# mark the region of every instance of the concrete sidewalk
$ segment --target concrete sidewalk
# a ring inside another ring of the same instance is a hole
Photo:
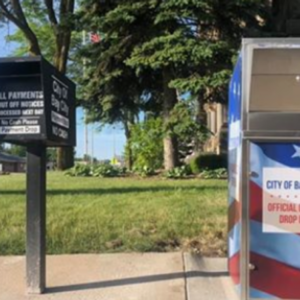
[[[175,253],[151,253],[141,254],[136,253],[132,254],[71,255],[47,256],[47,289],[44,295],[26,295],[25,276],[25,257],[0,257],[0,300],[97,300],[205,300],[235,300],[235,294],[231,283],[227,275],[226,266],[226,259],[213,259],[209,258],[203,259],[189,254]]]

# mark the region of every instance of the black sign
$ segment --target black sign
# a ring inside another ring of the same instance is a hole
[[[36,142],[40,142],[48,146],[74,146],[76,138],[75,125],[75,84],[59,72],[42,57],[34,57],[32,58],[6,58],[0,59],[0,141],[27,145]]]

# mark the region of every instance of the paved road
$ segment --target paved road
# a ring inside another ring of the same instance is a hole
[[[47,289],[44,295],[26,295],[25,278],[25,258],[20,256],[8,257],[0,257],[0,300],[203,300],[235,300],[234,289],[227,275],[226,266],[226,259],[214,258],[202,259],[194,255],[179,253],[113,254],[87,255],[69,255],[47,256]]]

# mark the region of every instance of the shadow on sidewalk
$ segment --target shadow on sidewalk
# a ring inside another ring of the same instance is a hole
[[[85,290],[104,288],[115,287],[126,285],[131,285],[147,283],[162,281],[167,281],[171,280],[182,279],[186,280],[186,279],[199,277],[212,278],[219,277],[228,276],[228,272],[214,272],[190,271],[188,272],[183,272],[164,274],[144,276],[112,280],[97,282],[86,283],[70,285],[55,287],[47,288],[46,291],[47,294],[56,293],[67,292],[71,292]]]

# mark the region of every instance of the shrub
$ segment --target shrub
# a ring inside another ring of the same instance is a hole
[[[228,177],[227,170],[224,168],[219,168],[221,169],[209,170],[205,170],[200,173],[200,177],[204,179],[226,179]]]
[[[184,165],[180,167],[176,167],[168,171],[164,174],[165,177],[171,179],[179,179],[187,177],[189,175],[191,175],[191,170],[189,166],[185,165]]]
[[[213,170],[223,168],[227,169],[227,156],[225,155],[219,155],[211,153],[202,153],[204,154],[200,154],[192,159],[190,163],[190,167],[193,173],[198,175],[201,171],[206,170]]]
[[[133,169],[134,173],[135,173],[143,177],[146,177],[155,175],[155,170],[153,168],[146,166],[142,166],[144,167],[136,167]]]
[[[150,118],[143,122],[133,125],[131,128],[130,146],[131,148],[134,166],[140,172],[145,172],[144,168],[153,169],[158,169],[162,167],[163,163],[163,127],[161,118]],[[128,155],[128,149],[127,151],[127,157]]]
[[[91,176],[91,169],[89,165],[80,164],[76,164],[73,168],[69,169],[65,172],[65,175],[75,177],[86,177]]]
[[[115,166],[113,166],[109,164],[102,164],[92,167],[89,165],[77,164],[72,168],[70,169],[65,172],[65,175],[69,176],[78,177],[86,177],[90,176],[99,177],[115,177],[122,176],[126,174],[126,168]]]
[[[122,176],[126,174],[126,168],[116,167],[118,166],[113,166],[109,164],[101,164],[97,166],[96,166],[93,171],[92,174],[94,177],[117,177]]]
[[[2,171],[1,170],[0,175],[11,175],[9,174],[11,173]]]

